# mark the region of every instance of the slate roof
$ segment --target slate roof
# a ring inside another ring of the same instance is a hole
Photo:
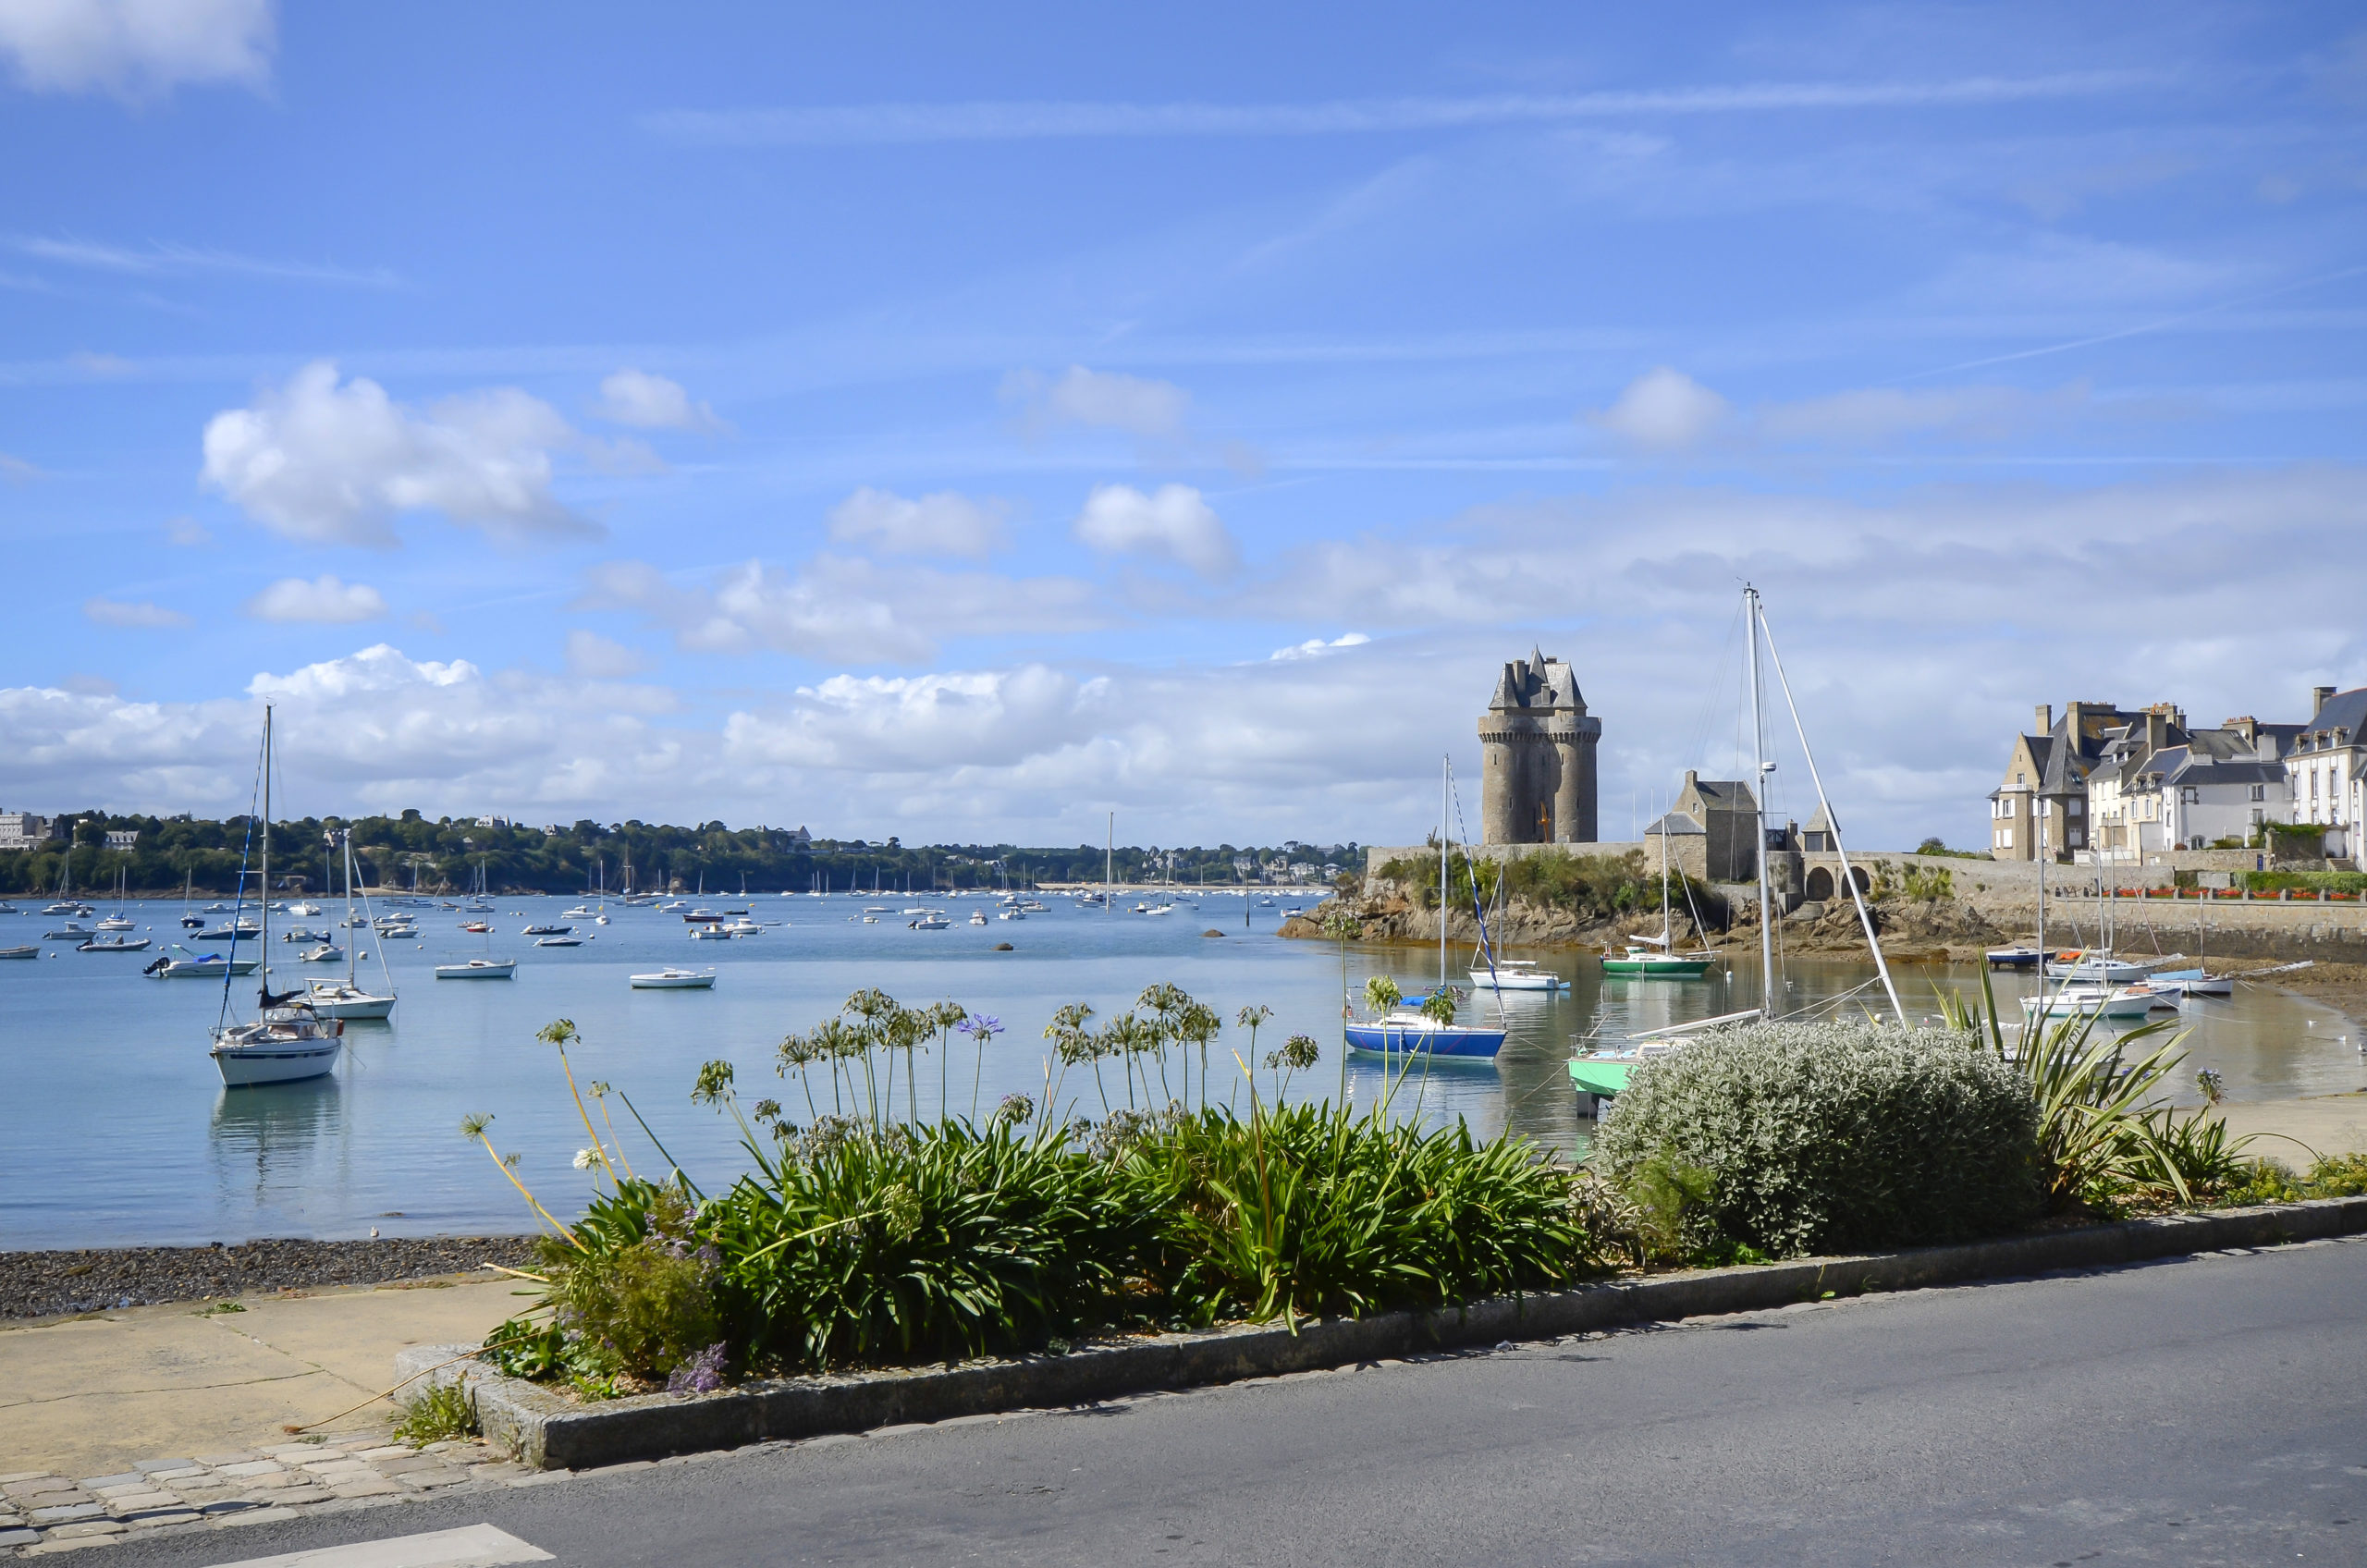
[[[1646,827],[1644,835],[1648,838],[1657,836],[1706,836],[1706,829],[1690,816],[1672,810]]]
[[[2299,728],[2303,732],[2313,737],[2339,729],[2347,731],[2342,743],[2349,745],[2367,743],[2367,688],[2361,688],[2333,695],[2310,721]]]

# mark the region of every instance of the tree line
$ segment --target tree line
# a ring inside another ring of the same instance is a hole
[[[329,839],[350,828],[362,886],[438,894],[467,892],[480,878],[495,893],[581,893],[590,888],[730,895],[782,891],[998,888],[1101,879],[1104,846],[924,845],[808,839],[799,830],[579,820],[570,827],[484,826],[470,818],[433,818],[411,809],[394,816],[275,820],[271,828],[274,889],[323,893],[344,886]],[[234,891],[243,854],[251,865],[259,842],[248,817],[211,820],[92,812],[67,815],[71,835],[31,850],[0,852],[0,894],[54,894],[62,885],[84,895],[104,894],[122,883],[133,893],[227,895]],[[1180,885],[1241,882],[1235,857],[1251,856],[1253,882],[1268,863],[1361,864],[1355,844],[1318,846],[1294,842],[1272,848],[1124,846],[1114,851],[1116,877],[1137,884],[1171,877]],[[109,830],[134,830],[140,837],[129,851],[107,848]]]

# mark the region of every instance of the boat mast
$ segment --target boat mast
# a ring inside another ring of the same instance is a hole
[[[259,1006],[268,1006],[268,932],[270,905],[269,854],[271,822],[271,784],[273,707],[266,704],[264,743],[263,819],[261,836],[261,897],[258,972],[261,978],[259,984]]]
[[[1449,903],[1449,860],[1447,845],[1451,784],[1451,753],[1442,760],[1441,813],[1440,829],[1440,988],[1442,992],[1446,986],[1447,966],[1447,925]]]
[[[1109,815],[1109,824],[1105,855],[1105,914],[1111,913],[1112,906],[1111,902],[1114,876],[1114,809]]]
[[[1764,757],[1764,736],[1760,710],[1760,679],[1759,655],[1760,601],[1755,587],[1745,585],[1748,663],[1755,769],[1752,783],[1755,804],[1756,855],[1762,956],[1762,1016],[1771,1021],[1775,1017],[1775,975],[1772,959],[1772,916],[1767,850],[1765,781],[1769,767]]]

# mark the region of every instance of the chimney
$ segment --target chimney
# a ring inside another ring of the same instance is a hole
[[[2313,699],[2311,717],[2314,720],[2325,704],[2336,693],[2336,687],[2329,686],[2313,686],[2312,691]]]
[[[2258,738],[2256,718],[2250,716],[2241,716],[2225,720],[2222,727],[2238,734],[2247,745],[2256,745]]]
[[[2042,737],[2052,733],[2054,725],[2052,703],[2038,704],[2035,709],[2036,733]]]
[[[2170,719],[2158,704],[2145,714],[2145,742],[2148,755],[2167,746]]]

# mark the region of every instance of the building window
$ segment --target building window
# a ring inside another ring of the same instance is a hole
[[[2255,784],[2250,787],[2250,799],[2253,802],[2263,802],[2265,798],[2265,786],[2262,784]],[[2258,819],[2259,814],[2254,814],[2254,819]]]
[[[2067,802],[2067,815],[2076,817],[2082,815],[2083,802],[2079,798],[2074,798]]]
[[[2014,846],[2014,828],[2010,826],[2006,826],[2000,830],[2000,847],[2010,849]]]
[[[2181,799],[2185,804],[2199,804],[2199,788],[2193,787],[2184,787],[2181,792]]]

